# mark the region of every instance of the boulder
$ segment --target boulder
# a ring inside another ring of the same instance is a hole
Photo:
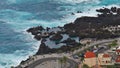
[[[61,42],[61,43],[65,43],[67,45],[73,45],[77,42],[76,41],[71,39],[72,38],[68,38],[68,39]]]
[[[37,55],[44,54],[48,54],[50,50],[51,49],[47,46],[46,45],[46,44],[42,42],[37,53],[36,52]]]
[[[60,41],[63,37],[61,34],[57,33],[58,34],[55,34],[49,39],[55,41]]]
[[[41,40],[41,35],[36,35],[33,37],[37,40]]]

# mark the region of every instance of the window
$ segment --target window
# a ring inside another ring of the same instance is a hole
[[[106,63],[108,63],[107,60]]]

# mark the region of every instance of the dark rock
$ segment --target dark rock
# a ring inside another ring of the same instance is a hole
[[[120,8],[117,9],[117,14],[120,15]]]
[[[65,43],[67,45],[72,45],[76,44],[76,41],[71,39],[72,38],[68,38],[68,39],[61,42],[61,43]]]
[[[58,41],[60,42],[56,42],[56,44],[62,43],[66,43],[66,45],[64,45],[59,48],[52,48],[52,49],[45,45],[45,41],[42,41],[41,45],[37,53],[38,54],[45,54],[59,52],[64,52],[69,51],[72,49],[70,48],[75,48],[80,47],[78,43],[76,41],[69,38],[68,39],[61,42],[60,41],[60,40],[64,37],[60,35],[63,34],[67,34],[71,37],[77,36],[78,37],[81,39],[88,38],[102,39],[115,38],[120,36],[120,32],[112,33],[111,32],[107,30],[103,30],[103,27],[113,26],[120,25],[120,8],[113,7],[110,9],[106,8],[98,9],[96,11],[101,13],[97,15],[99,16],[97,17],[82,17],[78,18],[72,23],[67,24],[62,27],[59,28],[63,30],[56,33],[54,32],[48,32],[49,36],[47,37],[48,39],[50,35],[51,36],[53,36],[49,39],[54,41]],[[34,36],[35,34],[35,38],[39,40],[41,39],[40,37],[42,37],[42,39],[44,38],[45,40],[47,38],[45,37],[42,36],[48,36],[45,34],[41,34],[42,32],[42,30],[48,31],[50,31],[48,30],[52,28],[47,28],[45,29],[41,27],[34,27],[27,30],[27,32],[29,32],[33,34]],[[112,12],[116,13],[118,14],[113,14]],[[40,35],[40,36],[38,35],[39,33]],[[74,16],[74,13],[73,14]]]
[[[75,30],[67,30],[66,32],[69,36],[70,37],[77,37],[77,34]]]
[[[58,33],[54,35],[49,39],[55,41],[59,41],[64,37],[60,34]]]
[[[41,35],[35,35],[34,38],[38,40],[41,40]]]
[[[98,12],[105,14],[110,13],[110,9],[106,8],[101,9],[95,10]]]
[[[76,15],[73,13],[71,13],[71,15]]]
[[[26,31],[29,32],[33,33],[31,34],[33,35],[37,35],[37,34],[42,32],[39,32],[45,29],[41,26],[39,26],[37,27],[30,28]]]
[[[77,11],[77,13],[83,13],[81,11]]]
[[[37,53],[36,52],[37,55],[42,54],[48,54],[50,50],[50,48],[49,47],[44,44],[46,43],[41,43],[40,47]]]
[[[111,11],[115,13],[116,11],[117,13],[117,8],[116,7],[112,7],[111,10]]]

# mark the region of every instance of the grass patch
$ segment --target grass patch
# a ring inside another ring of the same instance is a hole
[[[113,42],[109,44],[110,47],[114,47],[118,45],[117,42],[117,40],[113,40],[115,41],[111,41]]]

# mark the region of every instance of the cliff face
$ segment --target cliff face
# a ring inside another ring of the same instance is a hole
[[[82,38],[89,37],[97,38],[98,39],[113,38],[117,36],[118,35],[120,34],[114,35],[108,31],[106,30],[101,29],[108,26],[111,26],[120,25],[120,8],[113,7],[110,9],[106,8],[95,10],[98,12],[100,12],[100,14],[98,14],[98,17],[85,17],[77,18],[74,22],[74,23],[67,24],[63,27],[67,30],[65,31],[69,31],[70,33],[71,29],[73,32],[73,30],[77,33],[75,34]],[[102,36],[103,35],[105,36]]]
[[[44,44],[46,43],[41,43],[41,44],[37,53],[35,54],[46,54],[50,52],[50,48],[49,47]]]
[[[45,54],[51,52],[49,53],[59,52],[60,50],[64,52],[64,51],[68,51],[73,50],[70,48],[79,47],[80,43],[79,43],[74,40],[71,40],[72,37],[79,37],[80,39],[85,38],[90,38],[103,39],[112,38],[119,37],[120,35],[120,31],[119,31],[116,33],[111,32],[107,30],[103,30],[104,27],[111,26],[120,25],[120,8],[113,7],[110,9],[106,8],[95,10],[98,12],[100,12],[100,14],[98,14],[98,17],[84,17],[78,18],[72,23],[70,23],[63,26],[65,27],[55,27],[60,29],[61,30],[54,32],[55,31],[49,32],[49,30],[53,28],[51,28],[47,29],[49,28],[44,29],[44,28],[40,26],[31,28],[27,30],[29,32],[33,34],[37,40],[45,39],[49,39],[48,38],[52,41],[54,41],[56,42],[57,39],[57,44],[64,43],[66,44],[59,48],[50,48],[45,44],[46,40],[44,40],[40,46],[39,50],[38,50],[37,54]],[[70,39],[62,40],[64,41],[60,42],[63,37],[61,34],[66,34],[68,35]],[[70,42],[72,41],[72,43]],[[68,46],[69,45],[71,46]]]

